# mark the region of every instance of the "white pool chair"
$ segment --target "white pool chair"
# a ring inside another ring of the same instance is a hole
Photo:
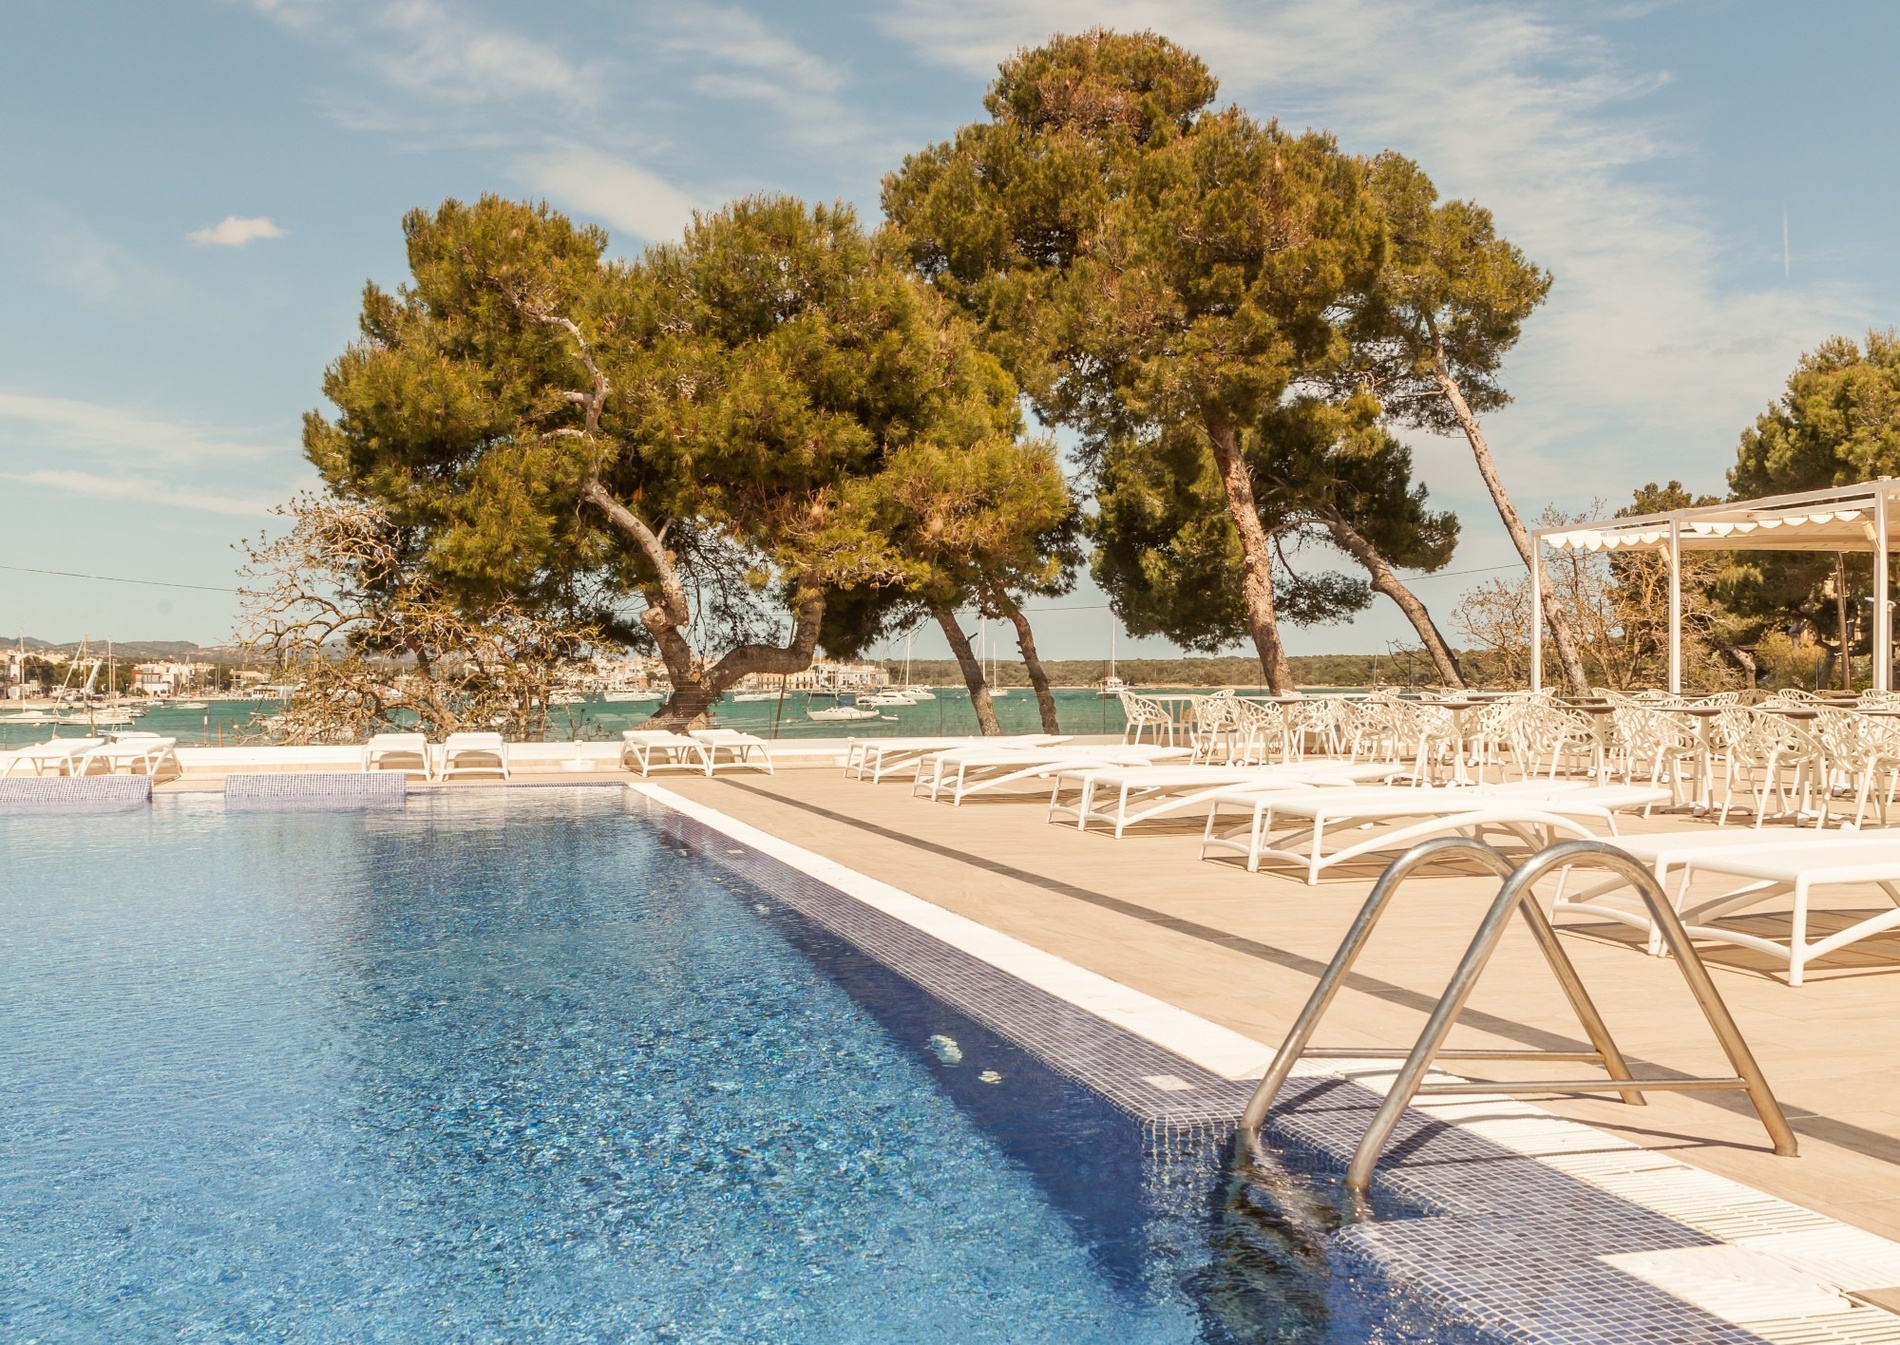
[[[1875,833],[1746,848],[1726,852],[1704,851],[1687,858],[1685,880],[1707,875],[1744,879],[1744,885],[1714,898],[1681,903],[1684,927],[1692,938],[1723,942],[1768,954],[1788,963],[1789,986],[1802,986],[1808,963],[1900,925],[1900,840]],[[1810,942],[1807,931],[1817,889],[1876,887],[1895,907],[1858,921],[1821,939]],[[1786,942],[1709,922],[1779,898],[1792,896],[1789,931]]]
[[[1087,830],[1091,822],[1103,823],[1119,840],[1129,827],[1165,817],[1200,813],[1214,795],[1242,788],[1311,787],[1342,786],[1388,779],[1400,769],[1393,765],[1320,761],[1295,766],[1277,765],[1256,766],[1160,765],[1064,768],[1056,776],[1046,820],[1052,823],[1074,820],[1078,830]],[[1064,798],[1068,790],[1075,791],[1073,803]]]
[[[1368,854],[1399,848],[1436,836],[1456,834],[1482,839],[1504,837],[1536,849],[1562,838],[1597,839],[1585,822],[1594,822],[1614,834],[1616,812],[1668,799],[1668,791],[1618,786],[1533,792],[1492,790],[1481,787],[1405,787],[1314,789],[1304,792],[1231,790],[1210,799],[1200,856],[1233,851],[1245,856],[1248,871],[1257,871],[1262,860],[1274,859],[1304,867],[1308,884],[1316,884],[1322,871]],[[1247,816],[1243,824],[1219,830],[1221,812],[1237,809]],[[1284,822],[1288,829],[1276,838],[1273,828]],[[1327,849],[1329,831],[1336,845]]]
[[[1650,867],[1660,888],[1670,893],[1672,879],[1676,880],[1671,902],[1680,914],[1687,891],[1687,866],[1696,856],[1789,845],[1792,838],[1784,831],[1704,827],[1666,832],[1608,836],[1600,838]],[[1651,955],[1662,955],[1664,942],[1640,901],[1622,878],[1612,878],[1574,892],[1568,890],[1568,873],[1561,875],[1553,899],[1554,912],[1582,912],[1633,926],[1646,932]],[[1849,833],[1831,833],[1838,842],[1849,844],[1872,838]],[[1628,907],[1604,899],[1616,894],[1624,894],[1631,903]],[[1813,843],[1816,838],[1811,834],[1801,838],[1801,843]]]
[[[33,774],[75,775],[81,773],[79,768],[92,750],[105,745],[106,739],[99,737],[58,739],[17,749],[0,755],[0,778],[10,775],[16,767],[31,768]]]
[[[707,772],[709,776],[720,769],[746,768],[763,770],[767,775],[775,775],[775,770],[767,740],[754,735],[735,730],[714,728],[690,730],[688,735],[706,748]]]
[[[122,734],[115,741],[90,749],[74,774],[86,775],[95,761],[103,763],[109,773],[143,774],[157,780],[160,769],[169,765],[173,778],[184,773],[175,751],[176,739],[152,734]]]
[[[848,739],[844,767],[847,777],[879,783],[883,775],[914,766],[925,755],[961,747],[988,746],[1049,746],[1067,742],[1067,735],[1029,734],[982,738],[973,736],[901,737],[869,737]]]
[[[499,774],[504,780],[510,778],[508,742],[498,732],[458,732],[447,735],[442,745],[442,755],[439,778],[445,779],[458,774]]]
[[[1049,747],[992,748],[985,746],[951,749],[925,756],[918,761],[913,779],[913,793],[937,801],[947,789],[954,807],[960,805],[965,799],[1027,780],[1039,782],[1062,768],[1128,766],[1185,761],[1193,754],[1191,748],[1141,744],[1088,747],[1060,744]]]
[[[627,730],[622,733],[621,764],[645,777],[657,770],[667,769],[688,770],[707,775],[711,774],[709,750],[705,744],[695,738],[668,730]]]
[[[373,734],[364,744],[361,769],[365,772],[394,769],[407,774],[420,774],[425,781],[433,778],[431,748],[426,735],[417,731]]]

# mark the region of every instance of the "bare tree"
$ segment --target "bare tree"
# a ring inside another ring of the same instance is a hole
[[[388,727],[411,727],[437,735],[472,726],[500,729],[517,740],[540,738],[546,731],[549,696],[578,663],[595,633],[589,626],[551,621],[504,602],[476,613],[454,606],[406,553],[404,532],[380,509],[368,503],[307,494],[276,511],[292,523],[287,534],[243,542],[243,648],[294,690],[273,727],[274,736],[293,744],[352,741]]]

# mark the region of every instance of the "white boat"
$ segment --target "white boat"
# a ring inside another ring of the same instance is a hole
[[[667,694],[661,689],[645,688],[611,687],[603,693],[603,700],[608,703],[634,703],[657,702]]]
[[[929,702],[937,699],[933,693],[925,688],[907,685],[903,689],[904,695],[913,703]]]
[[[1109,635],[1109,670],[1096,694],[1098,698],[1107,699],[1118,698],[1127,688],[1126,682],[1116,675],[1115,656],[1115,620],[1111,611]]]
[[[887,707],[904,707],[915,703],[913,697],[905,690],[891,688],[871,693],[858,695],[857,702],[861,705]]]
[[[751,703],[770,702],[778,700],[783,693],[776,691],[770,692],[743,692],[733,693],[731,699],[736,703]]]
[[[202,701],[193,701],[176,704],[170,708],[181,710],[204,710],[208,708],[207,703]]]
[[[835,705],[817,710],[807,708],[807,718],[821,722],[853,722],[880,718],[880,711],[859,705],[855,697],[841,696]]]

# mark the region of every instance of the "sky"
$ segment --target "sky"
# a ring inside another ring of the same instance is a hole
[[[1556,283],[1503,370],[1515,403],[1486,422],[1504,477],[1523,513],[1619,504],[1642,482],[1671,479],[1720,492],[1740,431],[1775,398],[1804,348],[1900,321],[1900,164],[1890,146],[1900,115],[1900,6],[1883,3],[1513,3],[1509,0],[914,0],[790,5],[437,0],[7,0],[0,16],[0,462],[0,635],[223,641],[237,619],[234,543],[272,527],[271,508],[314,480],[298,451],[300,417],[322,407],[322,370],[351,342],[363,283],[402,281],[401,213],[488,191],[539,199],[609,229],[618,255],[676,236],[693,211],[762,190],[850,202],[872,223],[882,173],[972,119],[999,58],[1060,31],[1154,28],[1204,56],[1230,101],[1294,128],[1325,127],[1354,153],[1393,148],[1418,160],[1446,196],[1478,200]],[[1416,588],[1444,622],[1467,586],[1507,573],[1514,556],[1461,439],[1412,438],[1417,474],[1464,525],[1456,559]],[[1101,658],[1111,621],[1087,582],[1035,620],[1045,657]],[[1384,601],[1351,623],[1288,632],[1293,653],[1375,652],[1410,643],[1408,627]],[[944,653],[935,630],[918,634],[919,657]],[[1173,652],[1120,636],[1122,654]]]

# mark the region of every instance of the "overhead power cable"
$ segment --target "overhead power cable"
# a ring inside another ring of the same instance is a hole
[[[241,591],[235,588],[168,581],[158,581],[117,576],[108,576],[42,568],[0,565],[0,570],[115,583],[225,593],[235,593]]]

